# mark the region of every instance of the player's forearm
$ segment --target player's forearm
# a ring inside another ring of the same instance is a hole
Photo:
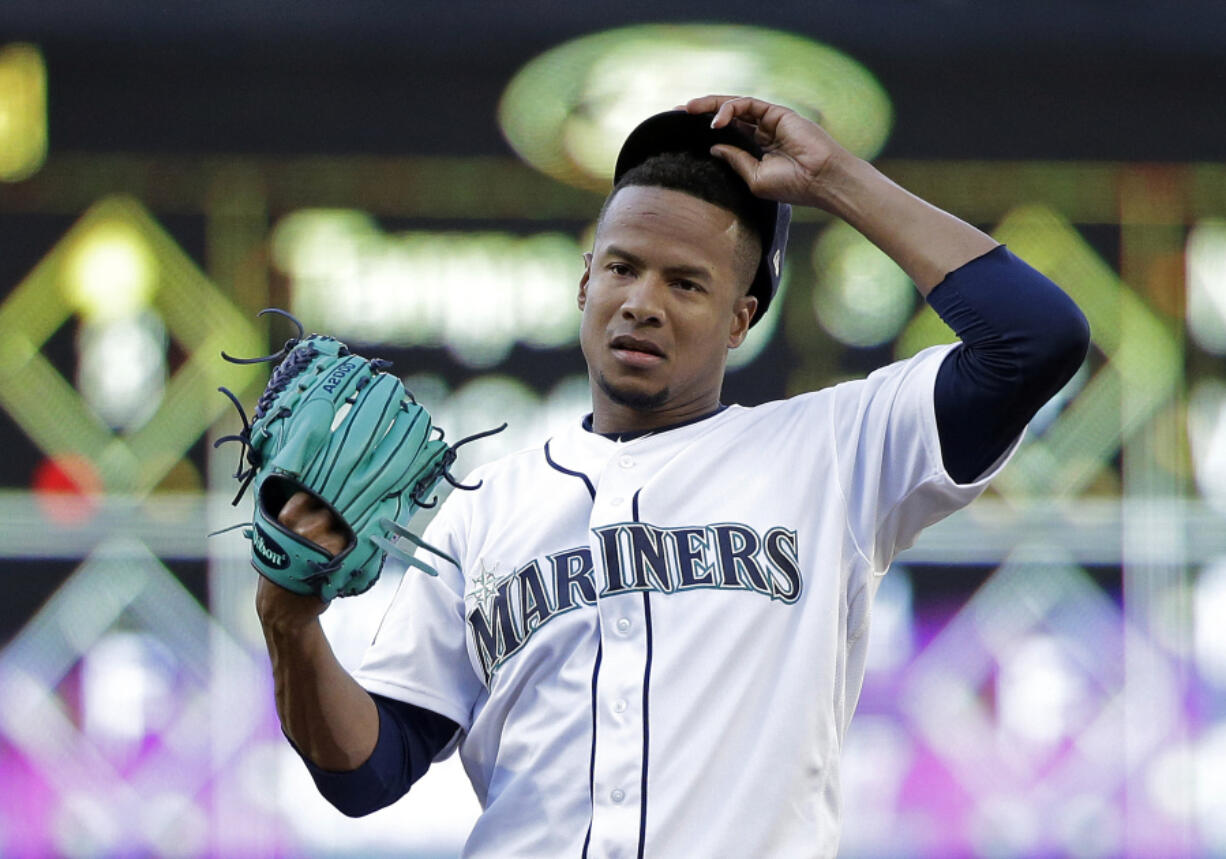
[[[949,273],[994,248],[998,243],[985,233],[905,190],[864,160],[849,155],[831,161],[821,176],[820,206],[850,224],[891,257],[908,275],[925,297]]]
[[[379,720],[376,707],[369,694],[352,678],[335,657],[319,622],[316,618],[302,627],[265,622],[264,632],[274,675],[276,705],[283,729],[302,754],[322,769],[339,772],[355,769],[370,757],[379,737]]]

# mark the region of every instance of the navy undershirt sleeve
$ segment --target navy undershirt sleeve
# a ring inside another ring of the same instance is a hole
[[[423,775],[434,758],[454,736],[459,727],[450,719],[420,707],[372,693],[379,715],[379,738],[369,759],[353,771],[335,772],[322,769],[301,756],[322,796],[343,813],[352,817],[362,816],[394,803]]]
[[[944,466],[957,483],[971,483],[998,460],[1042,405],[1065,385],[1085,360],[1090,340],[1089,325],[1079,308],[1057,285],[1009,252],[1003,245],[951,272],[928,296],[928,303],[962,340],[940,366],[935,385],[935,410]]]

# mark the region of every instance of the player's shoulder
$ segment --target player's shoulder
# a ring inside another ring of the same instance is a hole
[[[527,473],[533,466],[533,460],[541,458],[540,447],[534,446],[501,455],[463,472],[458,482],[465,488],[450,489],[432,521],[437,523],[437,527],[463,527],[463,523],[482,517],[508,486],[521,486],[532,477]]]
[[[804,397],[830,393],[836,400],[843,401],[849,398],[875,394],[880,391],[898,386],[919,383],[931,384],[935,379],[936,372],[946,355],[960,344],[952,343],[930,346],[914,354],[878,367],[865,376],[838,381],[826,388],[799,396]]]
[[[842,382],[833,387],[840,400],[873,398],[883,396],[890,397],[903,388],[911,390],[932,389],[939,367],[951,350],[959,347],[958,343],[932,345],[912,355],[877,368],[864,378]]]
[[[826,388],[754,405],[731,404],[712,421],[710,440],[722,438],[734,440],[750,438],[755,439],[755,447],[772,448],[789,442],[797,437],[811,436],[814,427],[825,423],[832,406],[832,389]]]
[[[867,375],[843,380],[837,380],[824,387],[752,406],[730,406],[727,417],[733,422],[751,422],[786,421],[791,417],[801,418],[832,409],[843,408],[847,402],[873,396],[889,388],[918,377],[935,379],[935,371],[944,357],[957,344],[946,344],[927,348],[913,355],[879,367]]]
[[[468,492],[452,492],[452,497],[463,496],[466,502],[478,505],[489,502],[491,494],[498,494],[497,489],[522,486],[526,482],[536,481],[548,468],[544,450],[547,439],[540,439],[532,444],[493,458],[465,473],[462,483],[471,486],[481,486],[479,490]]]
[[[815,390],[803,392],[787,397],[752,405],[732,404],[721,416],[730,424],[755,423],[765,421],[775,421],[786,418],[790,414],[798,414],[808,411],[819,410],[829,404],[836,386],[829,386]]]
[[[520,470],[529,467],[533,467],[541,457],[545,439],[539,439],[531,444],[516,450],[501,455],[486,462],[474,470],[472,474],[476,476],[491,474],[497,474]]]

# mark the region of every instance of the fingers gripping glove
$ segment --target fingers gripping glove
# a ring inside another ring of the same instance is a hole
[[[460,445],[487,432],[448,446],[426,409],[419,405],[397,377],[386,372],[390,362],[356,356],[337,339],[314,334],[305,337],[299,324],[299,335],[272,357],[252,359],[223,358],[238,363],[280,360],[249,423],[235,395],[224,389],[244,418],[243,432],[217,441],[242,441],[249,467],[235,474],[242,482],[235,504],[251,484],[255,489],[254,519],[244,533],[252,542],[252,564],[264,576],[294,593],[315,595],[324,600],[366,592],[376,581],[388,552],[434,575],[435,571],[395,541],[398,536],[456,564],[456,560],[425,544],[403,526],[419,508],[434,505],[427,498],[442,478],[464,489],[448,472]],[[281,524],[277,517],[288,499],[299,490],[310,493],[330,510],[346,537],[346,547],[335,556]]]

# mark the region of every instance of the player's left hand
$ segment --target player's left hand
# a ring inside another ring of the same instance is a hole
[[[754,98],[722,95],[709,95],[690,100],[682,107],[691,114],[714,113],[713,127],[720,128],[733,123],[757,142],[766,152],[761,160],[734,146],[720,145],[713,147],[712,152],[734,168],[756,196],[792,204],[826,208],[833,192],[834,177],[844,163],[855,158],[818,125],[790,109]]]

